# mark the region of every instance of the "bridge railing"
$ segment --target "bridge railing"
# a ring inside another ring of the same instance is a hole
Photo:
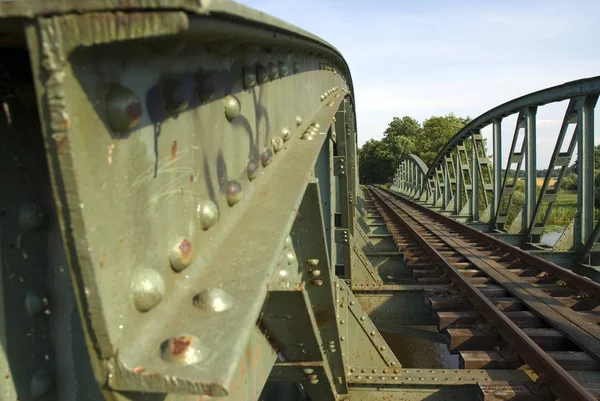
[[[539,244],[542,236],[548,226],[549,219],[573,156],[577,153],[577,212],[556,245],[554,250],[578,250],[578,261],[591,263],[591,255],[600,248],[596,244],[600,238],[600,226],[594,226],[594,110],[600,90],[600,76],[570,82],[528,94],[500,105],[480,115],[458,132],[445,146],[425,172],[417,155],[407,155],[400,162],[394,180],[393,189],[406,195],[419,199],[428,205],[470,222],[488,223],[489,229],[521,234],[523,243]],[[568,101],[542,187],[537,189],[537,111],[541,106],[562,101]],[[521,170],[525,175],[524,205],[515,218],[509,218],[509,211],[514,200]],[[503,137],[502,132],[503,120],[510,116],[516,116],[516,121],[512,135],[508,155],[502,156]],[[487,157],[482,130],[491,126],[493,155],[491,159]]]

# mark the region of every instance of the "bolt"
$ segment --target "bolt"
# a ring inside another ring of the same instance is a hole
[[[259,84],[263,84],[269,81],[269,76],[268,71],[266,67],[260,64],[257,64],[256,69],[256,73],[257,81]]]
[[[178,365],[188,365],[197,363],[203,359],[203,356],[199,348],[199,341],[194,335],[184,334],[183,335],[177,336],[164,341],[161,345],[161,357],[165,360]]]
[[[231,95],[227,95],[224,100],[224,104],[225,114],[229,121],[233,120],[235,117],[239,116],[241,109],[241,105],[238,99]]]
[[[245,89],[248,89],[256,85],[257,79],[256,74],[254,69],[250,67],[244,67],[243,70],[243,85]]]
[[[209,200],[207,200],[198,203],[197,208],[197,218],[200,223],[201,227],[206,230],[214,225],[218,221],[219,217],[219,213],[217,205],[213,202]]]
[[[232,296],[224,290],[217,287],[207,288],[195,296],[193,300],[194,306],[200,309],[217,312],[222,312],[231,308],[234,302]]]
[[[298,62],[294,62],[293,65],[293,71],[294,73],[298,73],[300,69],[300,66]]]
[[[288,264],[289,265],[290,265],[296,262],[296,257],[295,253],[291,250],[288,250],[286,253],[286,257]]]
[[[311,374],[315,371],[311,368],[304,368],[303,371],[304,373],[308,375],[309,374]]]
[[[31,316],[37,315],[43,312],[48,306],[48,300],[46,295],[44,295],[36,290],[30,289],[27,293],[25,297],[25,305],[28,312]]]
[[[312,270],[311,269],[310,273],[312,276],[317,277],[321,275],[321,271],[316,269]]]
[[[165,79],[162,89],[163,103],[164,107],[168,114],[172,115],[177,115],[186,109],[189,103],[188,96],[185,83],[181,78],[175,77]]]
[[[107,120],[108,124],[113,131],[117,133],[123,133],[136,127],[140,122],[142,115],[142,106],[140,101],[133,91],[117,83],[112,83],[109,88],[106,95],[105,103]]]
[[[280,77],[284,77],[288,75],[288,66],[285,62],[281,61],[279,61],[278,65],[279,71],[279,75]]]
[[[34,202],[24,202],[20,207],[18,213],[18,220],[20,225],[23,230],[28,231],[32,231],[41,227],[44,221],[45,216],[42,210],[38,204]]]
[[[282,149],[283,145],[283,141],[280,137],[276,137],[272,139],[272,143],[274,151],[277,152],[278,152]]]
[[[273,63],[269,63],[269,78],[272,80],[279,78],[279,70],[277,64]]]
[[[297,115],[299,116],[296,116],[296,124],[297,126],[301,125],[303,120],[301,116]]]
[[[216,95],[217,87],[214,77],[210,73],[204,72],[199,72],[196,78],[196,90],[197,96],[201,103],[205,103],[213,99]]]
[[[317,279],[316,280],[312,280],[312,282],[314,285],[319,287],[323,285],[323,280]]]
[[[262,165],[266,167],[268,165],[271,163],[273,155],[273,152],[270,150],[272,149],[266,148],[261,155],[261,159]]]
[[[156,270],[149,268],[140,268],[134,275],[132,280],[131,289],[135,306],[139,311],[144,312],[148,311],[157,305],[161,300],[165,291],[165,284],[163,278]]]
[[[257,177],[259,167],[257,162],[253,161],[249,161],[247,165],[247,170],[248,180],[252,180]]]
[[[282,136],[283,140],[287,142],[291,137],[291,135],[290,131],[286,128],[285,127],[282,131]]]
[[[171,249],[170,256],[170,260],[172,268],[176,271],[180,271],[190,265],[193,260],[194,256],[194,251],[192,243],[187,239],[182,239]]]
[[[35,372],[31,379],[30,384],[30,393],[32,397],[40,397],[48,393],[50,389],[54,383],[52,378],[47,370],[43,369]]]
[[[307,133],[306,133],[302,135],[301,139],[306,140],[313,140],[313,136]]]
[[[240,183],[236,181],[229,181],[227,184],[227,196],[229,205],[232,206],[239,202],[242,199],[243,195],[242,189]]]

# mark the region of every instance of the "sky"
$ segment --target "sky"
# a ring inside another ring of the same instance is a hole
[[[384,0],[371,2],[351,0],[245,0],[245,4],[296,25],[326,40],[340,50],[349,65],[354,83],[359,146],[371,138],[380,139],[392,117],[412,116],[421,122],[428,117],[450,113],[474,118],[499,104],[531,92],[573,80],[600,75],[600,22],[600,0],[580,0],[574,5],[567,1],[544,0],[510,1],[462,0],[452,1]],[[546,168],[561,124],[566,103],[543,106],[538,110],[537,145],[537,168]],[[503,157],[508,154],[515,118],[503,122]],[[484,136],[491,136],[491,129],[483,130]],[[600,122],[600,114],[596,111],[596,120]],[[596,143],[600,143],[600,135],[596,135]],[[487,145],[491,154],[491,139]]]

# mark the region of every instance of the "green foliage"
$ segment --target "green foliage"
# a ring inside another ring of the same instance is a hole
[[[358,150],[359,160],[359,175],[361,183],[385,183],[391,181],[397,168],[399,162],[403,156],[412,153],[422,158],[427,165],[431,164],[441,149],[460,129],[470,121],[469,117],[463,118],[450,114],[442,117],[434,116],[424,121],[422,125],[416,120],[408,116],[400,118],[394,117],[384,132],[384,137],[381,141],[373,140],[368,141]]]

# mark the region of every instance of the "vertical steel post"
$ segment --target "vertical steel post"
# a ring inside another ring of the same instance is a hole
[[[474,136],[475,132],[471,133],[472,145],[472,157],[471,180],[471,184],[472,188],[471,193],[471,216],[473,222],[479,221],[479,179],[478,158],[477,149]]]
[[[462,197],[463,195],[462,168],[460,155],[460,151],[457,149],[456,156],[456,187],[454,207],[454,214],[459,215],[463,207]]]
[[[495,119],[493,122],[493,165],[494,170],[493,187],[493,198],[490,216],[492,221],[496,215],[497,210],[499,210],[500,206],[501,190],[502,152],[501,148],[502,144],[501,131],[501,119]]]
[[[525,203],[523,211],[523,216],[522,232],[528,228],[535,213],[536,199],[536,115],[537,107],[528,107],[525,114],[526,121],[525,124],[525,155],[526,159],[525,172]]]
[[[594,225],[594,107],[598,96],[587,96],[583,105],[578,111],[578,122],[577,126],[578,146],[578,159],[577,163],[578,171],[578,211],[576,215],[574,244],[578,249],[586,243],[592,232]]]
[[[444,191],[443,210],[447,207],[450,202],[450,188],[451,188],[448,164],[444,157],[444,161],[442,163],[442,167],[444,174]]]

